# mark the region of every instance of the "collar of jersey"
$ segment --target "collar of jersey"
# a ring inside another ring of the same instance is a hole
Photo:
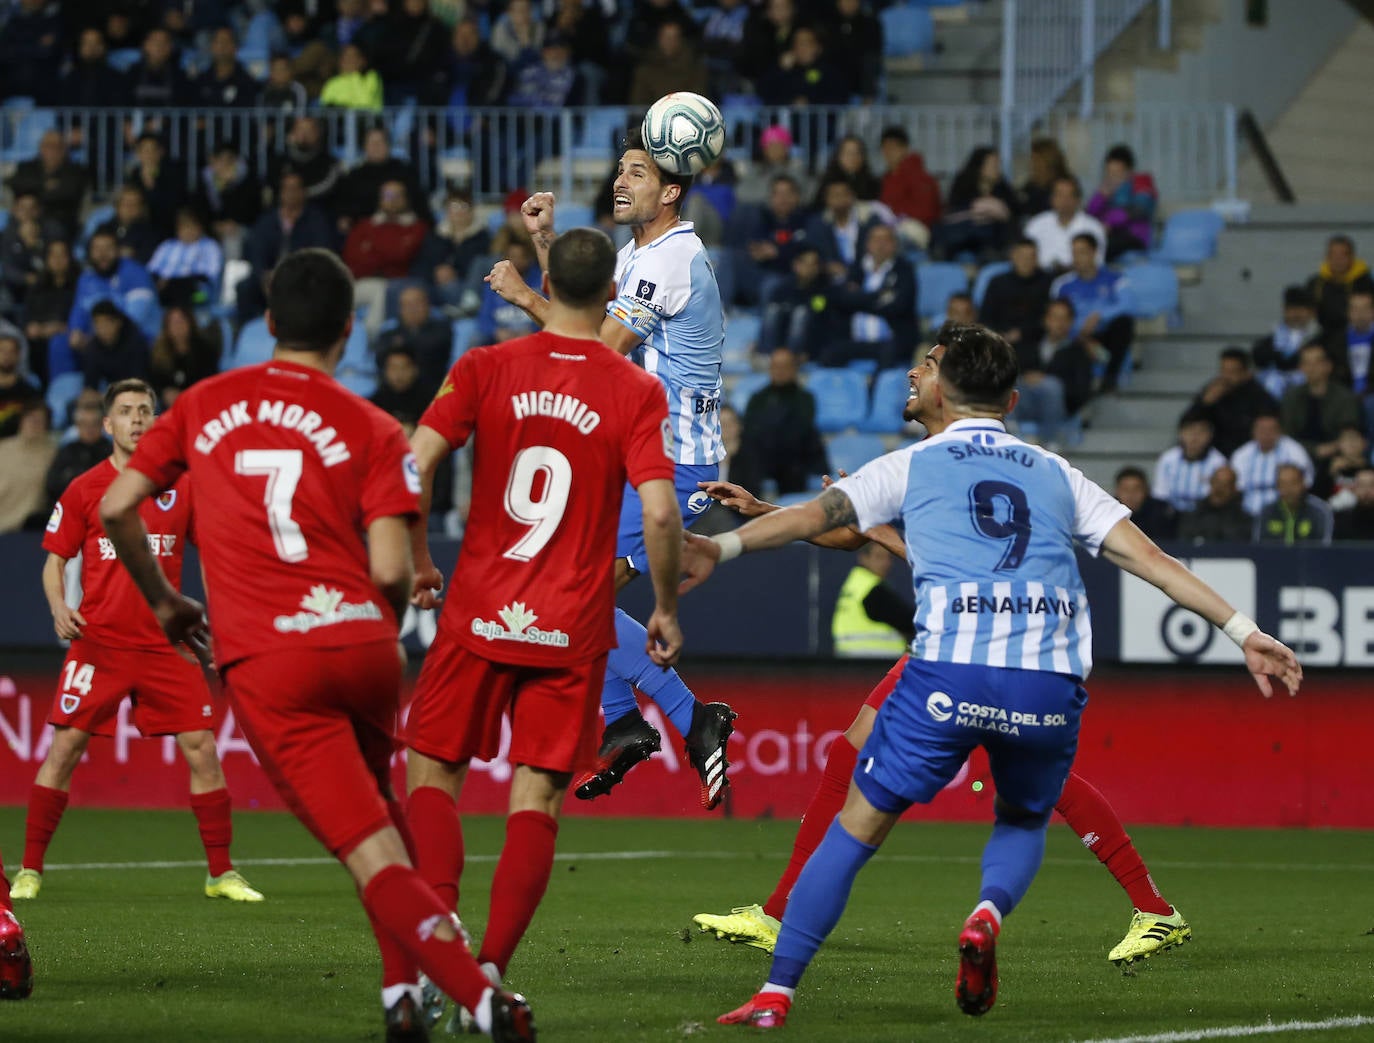
[[[987,418],[967,418],[952,422],[945,429],[944,433],[949,433],[955,431],[990,431],[1006,433],[1005,422]]]
[[[634,247],[632,253],[650,250],[676,234],[694,231],[694,223],[689,221],[680,221],[678,224],[667,230],[658,237],[641,247]]]

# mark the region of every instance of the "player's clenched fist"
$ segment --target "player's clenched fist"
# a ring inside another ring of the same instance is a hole
[[[439,594],[443,587],[443,575],[436,566],[431,563],[427,565],[416,564],[412,587],[411,605],[421,609],[434,609],[442,599]]]
[[[532,237],[542,234],[552,237],[554,228],[554,212],[555,198],[552,192],[537,192],[524,201],[520,208],[525,228]]]
[[[485,280],[492,290],[505,300],[520,307],[525,296],[531,292],[520,273],[509,260],[502,260],[497,262]]]

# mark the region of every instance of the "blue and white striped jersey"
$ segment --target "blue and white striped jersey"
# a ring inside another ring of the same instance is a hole
[[[1048,671],[1083,678],[1091,669],[1091,629],[1089,609],[1074,551],[1075,542],[1095,555],[1110,529],[1129,515],[1128,509],[1060,457],[1011,436],[998,420],[958,420],[941,434],[875,460],[837,484],[855,506],[860,530],[900,518],[905,524],[907,555],[912,568],[916,599],[914,657],[924,660]]]
[[[1253,438],[1236,450],[1231,459],[1231,465],[1236,472],[1238,486],[1243,495],[1243,507],[1253,516],[1257,516],[1270,504],[1278,499],[1277,482],[1277,470],[1281,465],[1292,464],[1302,469],[1308,487],[1314,482],[1314,469],[1310,457],[1300,443],[1286,435],[1282,435],[1273,449],[1266,453]]]
[[[218,284],[223,266],[223,254],[219,243],[211,237],[205,236],[190,244],[174,237],[163,241],[156,249],[148,265],[148,270],[159,277],[167,279],[182,277],[199,276],[214,284]]]
[[[722,393],[721,369],[724,317],[718,286],[705,249],[690,222],[682,222],[638,249],[632,240],[619,250],[615,275],[618,295],[607,312],[644,341],[630,356],[632,360],[660,379],[667,391],[669,410],[677,441],[677,463],[703,465],[718,463],[727,455],[721,438],[718,412]]]
[[[1156,463],[1152,491],[1154,496],[1169,503],[1179,512],[1191,511],[1208,495],[1211,476],[1220,468],[1227,465],[1227,458],[1215,448],[1211,446],[1201,459],[1191,461],[1185,457],[1182,447],[1176,445],[1162,452]]]

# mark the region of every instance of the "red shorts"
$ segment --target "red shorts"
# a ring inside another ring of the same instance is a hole
[[[475,758],[490,760],[499,755],[502,716],[511,714],[511,747],[507,758],[511,764],[524,764],[554,772],[573,772],[593,767],[600,733],[599,710],[607,656],[555,670],[493,662],[450,640],[439,639],[429,648],[408,715],[406,745],[420,753],[445,763],[461,763]]]
[[[342,859],[366,838],[392,823],[388,810],[390,758],[397,747],[395,740],[401,669],[394,641],[373,642],[342,648],[279,651],[248,657],[227,668],[224,683],[238,722],[264,771],[290,809],[331,852]]]
[[[866,698],[864,705],[877,711],[894,689],[909,659],[909,655],[903,655],[876,686],[872,690]]]
[[[182,658],[170,645],[157,649],[133,649],[115,648],[77,639],[71,645],[59,675],[58,690],[47,722],[55,726],[69,726],[93,734],[111,736],[120,705],[126,696],[132,699],[134,723],[143,737],[200,731],[214,727],[214,707],[210,690],[200,667]]]

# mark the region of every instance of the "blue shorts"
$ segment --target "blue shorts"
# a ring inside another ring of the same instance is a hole
[[[901,812],[914,803],[928,803],[953,779],[971,751],[980,744],[987,750],[996,791],[1002,801],[1037,815],[1048,815],[1056,805],[1075,757],[1081,715],[1088,696],[1076,677],[1046,672],[910,659],[894,690],[878,712],[871,735],[860,752],[853,779],[870,803],[881,812]]]
[[[619,524],[616,552],[617,558],[626,560],[635,571],[644,573],[648,571],[643,532],[642,505],[637,490],[626,484]],[[698,465],[686,465],[679,463],[675,469],[675,489],[685,528],[690,528],[707,510],[713,502],[707,494],[698,488],[698,482],[718,480],[720,464]]]

